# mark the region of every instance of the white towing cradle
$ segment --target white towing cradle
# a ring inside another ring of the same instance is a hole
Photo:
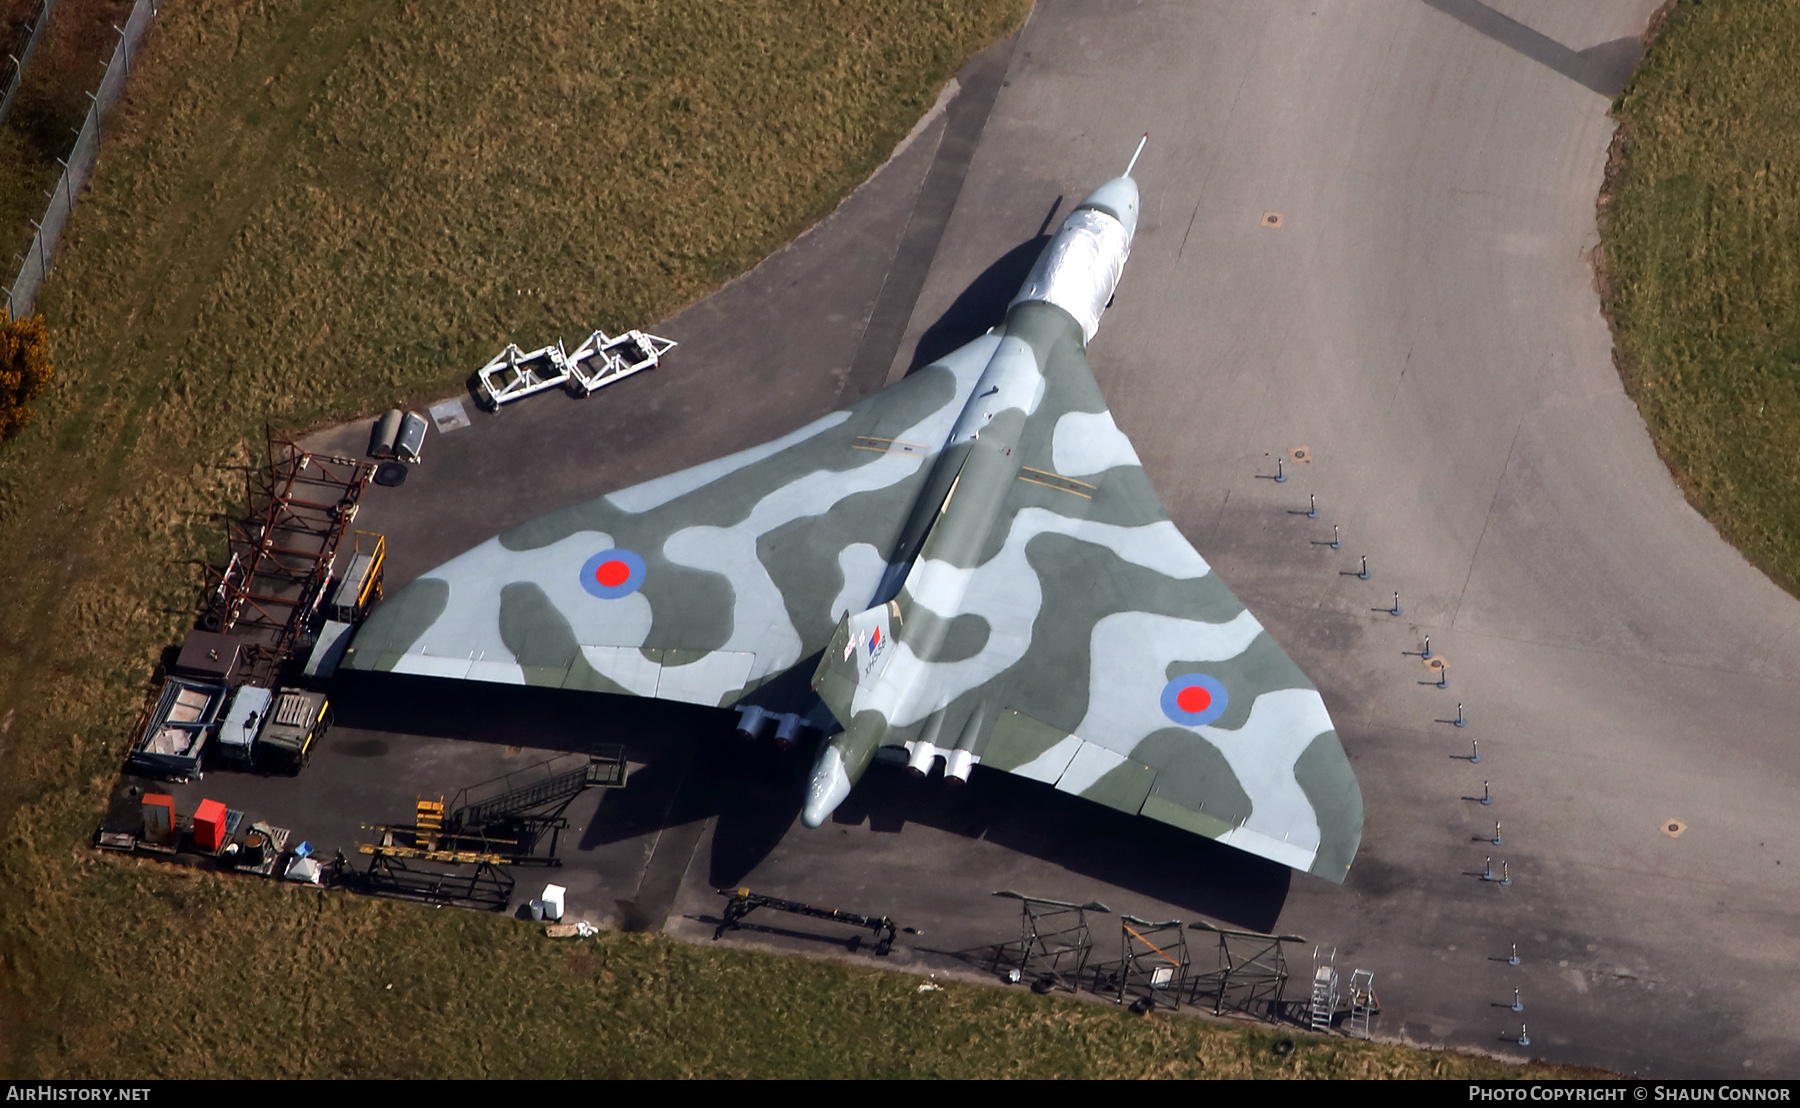
[[[522,352],[516,344],[510,344],[497,356],[478,371],[477,376],[481,389],[492,409],[496,410],[502,405],[521,398],[568,382],[572,376],[570,362],[559,340],[556,344],[528,353]]]
[[[657,367],[662,355],[677,345],[674,341],[633,330],[616,337],[608,337],[603,331],[595,331],[568,359],[571,393],[581,396],[591,395],[596,390],[642,370]]]

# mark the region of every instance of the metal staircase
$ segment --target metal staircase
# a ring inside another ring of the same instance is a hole
[[[531,768],[465,789],[460,792],[443,819],[444,830],[451,835],[477,832],[544,809],[563,806],[589,787],[620,788],[625,782],[627,767],[622,748],[602,754],[589,756],[585,764],[563,769],[570,758],[552,759]]]

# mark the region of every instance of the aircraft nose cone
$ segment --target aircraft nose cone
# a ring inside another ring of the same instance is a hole
[[[1124,226],[1129,236],[1134,236],[1139,210],[1139,192],[1137,184],[1132,177],[1118,177],[1104,183],[1087,196],[1080,206],[1093,208],[1104,211],[1118,219]]]

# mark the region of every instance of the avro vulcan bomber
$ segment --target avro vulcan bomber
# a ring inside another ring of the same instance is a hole
[[[1319,693],[1169,520],[1131,444],[1116,426],[1084,356],[1128,259],[1140,205],[1130,168],[1091,193],[1062,223],[997,328],[884,390],[769,443],[522,523],[427,573],[387,598],[361,628],[345,661],[351,668],[635,695],[738,709],[741,730],[791,744],[808,725],[826,730],[803,806],[803,823],[817,828],[841,802],[883,747],[923,775],[941,758],[948,781],[966,781],[974,766],[1020,775],[1116,809],[1160,821],[1338,883],[1344,880],[1362,835],[1362,796]]]

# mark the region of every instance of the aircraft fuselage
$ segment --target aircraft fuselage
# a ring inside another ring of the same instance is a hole
[[[991,706],[979,705],[954,736],[944,736],[944,707],[920,704],[920,697],[937,695],[929,674],[962,603],[972,567],[988,547],[1015,479],[1056,481],[1056,474],[1022,474],[1018,442],[1047,387],[1043,361],[1056,342],[1088,343],[1122,276],[1136,222],[1139,195],[1133,179],[1121,176],[1101,186],[1070,214],[1046,247],[1009,309],[1005,323],[982,339],[994,343],[982,373],[945,442],[892,556],[893,569],[865,612],[847,615],[815,676],[814,685],[845,729],[826,743],[814,768],[801,818],[807,826],[818,827],[847,795],[890,736],[892,721],[925,718],[909,745],[912,770],[923,774],[941,752],[949,780],[964,781],[975,759],[970,749]],[[829,677],[854,661],[857,673],[832,687]],[[853,698],[831,693],[853,684]]]

